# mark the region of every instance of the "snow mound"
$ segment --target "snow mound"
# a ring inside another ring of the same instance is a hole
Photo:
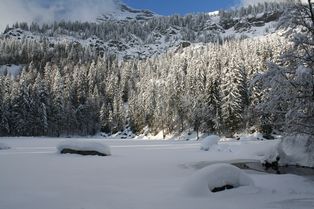
[[[279,144],[277,150],[274,151],[274,153],[270,153],[266,160],[271,162],[275,161],[275,157],[279,157],[279,165],[294,165],[310,167],[314,167],[314,141],[313,136],[305,135],[297,135],[295,136],[288,136],[282,139],[282,140]]]
[[[109,146],[105,144],[93,141],[73,140],[69,140],[67,141],[61,142],[57,147],[59,153],[64,154],[73,154],[88,155],[92,155],[107,156],[111,155],[111,150]]]
[[[3,143],[0,143],[0,150],[6,150],[11,148]]]
[[[6,75],[13,79],[17,77],[21,72],[23,67],[22,65],[14,65],[8,64],[6,65],[0,65],[0,74],[1,76]]]
[[[192,196],[207,196],[213,193],[211,192],[217,188],[232,186],[232,188],[237,188],[243,186],[253,186],[254,184],[253,180],[248,176],[240,169],[232,165],[228,164],[215,164],[204,168],[200,170],[190,177],[184,186],[183,190],[187,195]]]
[[[217,145],[220,140],[220,137],[215,135],[211,135],[209,136],[204,139],[203,140],[201,144],[201,148],[199,149],[206,151],[210,150],[213,146]]]

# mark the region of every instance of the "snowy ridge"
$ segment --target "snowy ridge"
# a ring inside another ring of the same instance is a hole
[[[222,40],[237,39],[260,37],[265,35],[274,33],[277,29],[278,23],[284,14],[283,9],[278,9],[240,16],[236,15],[232,16],[228,13],[212,12],[205,14],[198,14],[192,15],[191,25],[182,26],[181,21],[187,21],[186,17],[165,17],[159,16],[149,11],[133,9],[117,1],[116,9],[111,12],[105,14],[98,19],[99,24],[97,30],[106,30],[102,33],[88,31],[88,36],[84,28],[79,30],[68,27],[64,24],[52,26],[44,29],[31,29],[11,28],[6,30],[0,38],[7,38],[21,41],[25,39],[30,40],[39,41],[43,39],[47,39],[49,43],[78,43],[85,47],[89,47],[95,50],[100,54],[108,53],[115,54],[124,59],[135,58],[145,58],[165,53],[172,48],[176,49],[188,47],[192,43],[196,44],[201,43],[217,42]],[[111,33],[109,26],[119,33],[112,36],[107,35]],[[128,32],[121,35],[119,30],[125,30],[126,27]],[[135,30],[147,30],[144,35]],[[136,24],[140,24],[140,28],[135,28]],[[82,24],[81,28],[87,26]],[[141,21],[146,22],[141,25]],[[157,25],[161,23],[162,27]]]
[[[97,18],[97,21],[101,22],[104,21],[112,20],[121,21],[125,21],[134,20],[141,21],[150,19],[154,17],[157,17],[158,15],[148,10],[144,10],[134,9],[124,4],[119,0],[115,0],[116,7],[115,10],[108,12]]]
[[[218,16],[219,15],[219,11],[212,11],[214,12],[209,12],[208,15],[211,16]]]

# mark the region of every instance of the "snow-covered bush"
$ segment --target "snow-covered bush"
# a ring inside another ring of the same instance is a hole
[[[0,143],[0,150],[5,150],[10,149],[10,147],[3,143]]]
[[[290,136],[286,137],[282,140],[278,146],[278,156],[280,157],[279,164],[284,165],[298,165],[303,166],[314,167],[314,138],[313,136],[305,135],[297,135],[295,136]]]
[[[233,188],[237,188],[243,186],[247,186],[254,185],[253,180],[248,176],[240,169],[232,165],[228,164],[215,164],[204,168],[198,171],[190,177],[183,187],[183,191],[188,195],[193,196],[206,196],[212,193],[212,191],[216,188],[227,186],[232,186]]]
[[[296,165],[310,167],[314,167],[314,137],[309,135],[295,135],[293,136],[287,136],[281,140],[277,147],[272,150],[265,156],[264,163],[266,162],[270,163],[278,161],[279,166],[292,165]]]
[[[111,150],[109,146],[105,144],[93,141],[73,140],[69,140],[61,143],[57,146],[58,152],[62,154],[73,154],[88,155],[92,155],[107,156],[111,155]]]
[[[207,137],[202,141],[200,149],[206,151],[207,151],[213,147],[213,146],[217,145],[220,139],[220,137],[215,135],[211,135]]]

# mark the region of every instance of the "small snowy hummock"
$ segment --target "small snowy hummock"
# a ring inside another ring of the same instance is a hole
[[[10,149],[10,147],[2,143],[0,143],[0,150],[5,150]]]
[[[241,169],[229,164],[225,164],[217,164],[211,165],[202,169],[198,171],[193,175],[191,176],[184,186],[183,190],[187,195],[192,196],[208,196],[211,192],[217,188],[225,187],[229,187],[235,188],[243,186],[253,186],[254,184],[253,180],[248,176]]]
[[[217,145],[220,140],[220,137],[215,135],[211,135],[209,136],[204,139],[203,140],[201,146],[201,148],[199,149],[206,151],[207,151],[213,147],[215,145]]]
[[[23,67],[22,65],[14,65],[9,64],[5,65],[0,65],[0,76],[8,76],[13,79],[17,77],[21,72]]]
[[[73,154],[90,155],[94,155],[107,156],[111,155],[111,150],[109,146],[105,144],[93,141],[73,140],[68,140],[61,143],[57,146],[58,152],[62,154]]]

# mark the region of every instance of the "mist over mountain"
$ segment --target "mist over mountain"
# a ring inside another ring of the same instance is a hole
[[[88,0],[84,1],[78,0],[53,0],[55,1],[47,0],[2,0],[0,10],[0,30],[3,31],[7,24],[13,24],[16,22],[25,22],[29,23],[35,22],[40,24],[47,23],[52,23],[55,21],[65,20],[68,21],[80,21],[95,22],[98,17],[103,14],[111,13],[119,9],[121,2],[118,0]]]

